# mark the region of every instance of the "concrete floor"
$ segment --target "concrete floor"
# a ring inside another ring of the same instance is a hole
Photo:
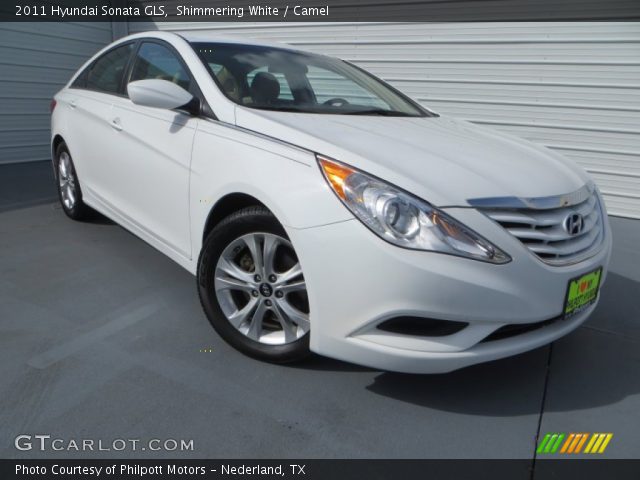
[[[386,373],[318,357],[298,366],[274,366],[246,358],[226,345],[210,327],[199,305],[194,277],[154,249],[105,218],[82,224],[67,219],[56,203],[49,164],[0,166],[0,458],[65,457],[62,453],[18,452],[12,444],[16,435],[44,433],[67,439],[164,438],[195,440],[193,453],[110,452],[74,454],[72,458],[105,457],[350,458],[533,458],[537,432],[614,432],[614,437],[603,457],[640,459],[640,222],[611,217],[616,242],[611,269],[598,309],[588,323],[551,347],[444,375],[418,376]]]

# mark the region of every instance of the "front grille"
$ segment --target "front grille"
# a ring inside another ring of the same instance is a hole
[[[595,188],[590,187],[566,196],[519,200],[524,207],[516,208],[497,206],[479,206],[479,210],[498,223],[519,240],[532,252],[543,261],[552,265],[564,265],[580,261],[595,253],[603,240],[604,233],[602,213]],[[566,227],[569,217],[579,214],[582,219],[582,229],[570,233]]]

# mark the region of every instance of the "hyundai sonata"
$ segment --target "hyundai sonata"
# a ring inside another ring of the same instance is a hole
[[[95,209],[124,226],[197,276],[197,287],[206,316],[222,338],[245,354],[275,362],[295,361],[312,352],[376,368],[416,373],[443,372],[523,352],[553,341],[580,326],[594,310],[610,256],[611,236],[602,197],[584,170],[553,151],[498,132],[436,114],[374,76],[349,62],[284,46],[163,32],[135,34],[108,46],[83,65],[52,102],[52,154],[62,209],[72,219],[83,219]]]

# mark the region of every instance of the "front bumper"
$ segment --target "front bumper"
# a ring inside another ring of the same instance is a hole
[[[601,249],[592,257],[577,264],[558,267],[548,265],[539,260],[518,240],[478,211],[468,208],[449,208],[448,212],[511,255],[513,260],[507,264],[497,265],[444,254],[403,249],[384,242],[355,219],[319,227],[288,231],[301,262],[308,288],[311,316],[311,349],[319,354],[379,369],[415,373],[443,373],[474,364],[514,355],[547,344],[575,329],[588,318],[595,305],[569,320],[559,320],[532,331],[497,340],[483,341],[495,331],[507,325],[541,322],[558,317],[562,313],[568,281],[601,265],[605,279],[611,248],[611,235],[607,221]],[[454,334],[437,337],[409,335],[379,330],[378,325],[387,319],[408,316],[469,323],[467,327]]]

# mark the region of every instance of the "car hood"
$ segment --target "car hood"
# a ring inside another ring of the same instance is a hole
[[[468,206],[468,199],[477,198],[511,196],[527,198],[563,194],[577,190],[589,180],[587,174],[575,164],[557,153],[512,136],[466,122],[444,117],[395,117],[310,114],[264,111],[238,107],[236,113],[237,125],[333,158],[383,179],[420,197],[437,206]]]

